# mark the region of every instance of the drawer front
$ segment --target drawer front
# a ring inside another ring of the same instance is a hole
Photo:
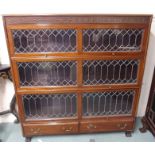
[[[78,123],[76,122],[71,122],[69,123],[54,123],[44,124],[46,123],[38,124],[23,124],[23,129],[25,137],[26,136],[41,135],[59,134],[65,134],[78,133]]]
[[[44,62],[37,61],[35,62],[17,62],[17,66],[19,74],[19,80],[20,86],[24,86],[22,87],[29,86],[31,87],[36,86],[61,86],[76,85],[77,83],[77,76],[76,78],[77,70],[77,62],[75,61],[60,61],[56,62],[52,61]]]
[[[86,52],[105,52],[109,51],[118,52],[124,51],[129,52],[140,51],[141,49],[142,42],[144,30],[142,29],[137,28],[135,29],[132,28],[128,29],[122,29],[109,28],[105,29],[87,29],[83,30],[83,51]]]
[[[60,93],[62,94],[31,94],[23,95],[21,96],[22,100],[23,107],[25,116],[25,119],[30,120],[36,120],[53,119],[61,119],[68,118],[73,119],[77,118],[77,95],[74,93],[68,93],[70,94],[64,93],[65,94]]]
[[[135,91],[133,90],[129,90],[127,91],[111,91],[99,92],[87,93],[83,93],[82,97],[83,111],[82,110],[83,117],[95,117],[100,116],[98,117],[118,116],[123,115],[123,116],[127,115],[131,115],[134,103],[135,97]]]
[[[12,33],[14,45],[14,49],[15,53],[34,53],[39,52],[37,53],[45,52],[49,53],[50,52],[74,52],[77,50],[76,47],[76,30],[72,29],[35,29],[31,28],[33,29],[12,29]]]
[[[106,131],[104,132],[109,131],[132,131],[134,126],[134,124],[133,120],[131,121],[129,121],[121,119],[119,120],[117,120],[113,121],[115,120],[109,121],[111,120],[97,121],[99,120],[93,121],[85,121],[84,123],[84,121],[80,123],[80,131],[81,133],[90,132],[102,132]]]
[[[114,84],[124,84],[128,83],[132,84],[133,83],[137,83],[137,79],[138,75],[140,61],[136,59],[134,61],[134,59],[132,60],[90,60],[85,60],[83,63],[83,84],[86,85],[95,85]]]

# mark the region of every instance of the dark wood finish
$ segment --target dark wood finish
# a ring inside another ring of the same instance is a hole
[[[143,117],[141,121],[142,121],[143,127],[139,129],[141,133],[145,133],[148,129],[155,137],[155,122],[154,124],[155,120],[155,115],[153,118],[153,115],[150,119],[150,114],[152,110],[153,112],[154,111],[154,114],[155,112],[155,111],[153,109],[153,107],[155,104],[154,100],[155,94],[155,68],[154,70],[153,77],[151,86],[150,93],[146,109],[145,116]]]
[[[22,126],[23,134],[26,138],[27,141],[30,141],[31,137],[36,135],[63,134],[89,133],[92,132],[117,131],[124,131],[127,136],[131,136],[131,133],[134,129],[135,118],[137,110],[141,87],[145,64],[147,49],[149,38],[149,33],[152,19],[152,15],[50,15],[37,15],[27,16],[29,15],[13,16],[8,15],[3,17],[6,34],[9,53],[13,76],[14,84],[16,91],[16,95],[18,103],[19,113]],[[20,29],[24,30],[37,29],[35,30],[44,29],[75,29],[77,33],[76,36],[76,51],[60,52],[55,51],[43,52],[32,52],[26,51],[26,53],[16,53],[12,34],[12,30],[20,30]],[[67,61],[69,60],[73,60],[77,62],[77,68],[76,72],[77,76],[77,85],[52,86],[21,86],[17,63],[20,62],[39,62],[37,61],[50,62]],[[110,84],[106,83],[103,85],[83,85],[83,79],[84,77],[82,64],[84,60],[139,60],[139,64],[137,76],[137,81],[134,83],[118,83]],[[77,96],[77,117],[73,117],[38,119],[26,119],[24,110],[22,96],[28,94],[60,94],[63,93],[75,93]],[[116,51],[118,52],[111,51],[97,52],[99,51],[87,52],[83,51],[83,29],[142,29],[144,32],[141,40],[140,49],[128,51]],[[110,92],[113,91],[135,91],[135,95],[133,99],[131,114],[116,115],[118,114],[100,116],[91,116],[87,117],[83,116],[83,107],[82,94],[90,92]]]

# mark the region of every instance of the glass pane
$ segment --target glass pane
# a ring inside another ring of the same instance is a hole
[[[86,85],[95,85],[108,84],[127,83],[136,83],[137,79],[138,68],[139,64],[139,60],[94,60],[92,61],[84,61],[83,64],[83,83]]]
[[[64,61],[62,62],[21,62],[17,63],[18,67],[19,74],[20,80],[20,85],[23,86],[52,86],[61,85],[59,86],[66,85],[76,85],[76,62],[74,61]]]
[[[135,92],[133,91],[124,91],[118,92],[114,91],[116,92],[102,92],[88,93],[84,93],[83,96],[83,116],[96,116],[113,115],[120,115],[131,114],[133,102],[135,94]]]
[[[52,94],[44,95],[39,94],[35,95],[23,95],[22,97],[24,110],[25,112],[25,116],[28,120],[28,118],[33,119],[37,119],[56,118],[69,117],[73,117],[77,116],[77,98],[76,94]]]
[[[100,51],[98,52],[105,51],[135,51],[140,50],[141,43],[144,30],[142,29],[85,29],[87,30],[83,30],[83,51],[88,52],[95,52]]]
[[[32,29],[26,30],[20,29],[22,30],[12,30],[14,43],[15,51],[17,53],[26,53],[33,52],[31,53],[38,52],[66,52],[70,51],[71,52],[76,51],[76,31],[72,29],[59,30],[55,29]]]

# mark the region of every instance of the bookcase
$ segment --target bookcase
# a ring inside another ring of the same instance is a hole
[[[30,140],[32,136],[42,135],[63,134],[91,133],[96,132],[121,131],[125,131],[127,136],[131,136],[131,132],[134,130],[134,126],[142,82],[150,30],[152,15],[30,15],[17,15],[7,16],[3,17],[11,65],[20,118],[23,134],[26,138],[26,142]]]

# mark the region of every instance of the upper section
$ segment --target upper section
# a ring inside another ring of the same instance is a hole
[[[78,41],[77,31],[72,29],[54,29],[48,28],[50,29],[13,29],[11,32],[13,40],[14,46],[13,45],[14,51],[14,53],[38,53],[45,52],[47,53],[52,52],[50,53],[59,52],[75,52],[78,50],[77,47],[77,39]],[[119,52],[123,51],[127,52],[132,51],[132,52],[136,51],[140,51],[141,49],[144,36],[144,29],[134,28],[130,28],[126,29],[122,28],[121,29],[109,28],[100,29],[96,28],[97,29],[83,29],[82,32],[82,37],[80,41],[82,45],[82,51],[85,52]]]
[[[27,54],[30,56],[37,56],[46,54],[50,54],[55,55],[55,53],[60,54],[66,54],[62,56],[70,56],[65,53],[80,54],[99,53],[105,54],[116,53],[116,55],[124,52],[124,56],[128,52],[135,54],[141,52],[143,54],[147,47],[147,39],[150,25],[152,17],[151,15],[50,15],[52,16],[42,15],[35,16],[4,16],[4,24],[6,28],[7,35],[10,54],[12,56],[26,56],[23,54]]]
[[[142,23],[144,24],[149,23],[152,18],[152,15],[126,15],[120,15],[122,14],[115,15],[109,14],[111,15],[102,15],[98,14],[94,15],[90,15],[86,14],[88,15],[22,15],[18,16],[14,15],[9,16],[9,15],[4,16],[6,24],[8,25],[17,24],[85,24],[85,23],[89,24],[93,24],[110,23]]]
[[[150,28],[152,17],[151,15],[48,15],[50,16],[44,15],[26,15],[24,16],[4,16],[4,24],[6,33],[9,52],[15,76],[16,87],[20,89],[26,89],[29,87],[75,87],[73,88],[96,86],[102,86],[107,84],[116,85],[137,85],[141,84],[143,63],[143,59],[146,57]]]

